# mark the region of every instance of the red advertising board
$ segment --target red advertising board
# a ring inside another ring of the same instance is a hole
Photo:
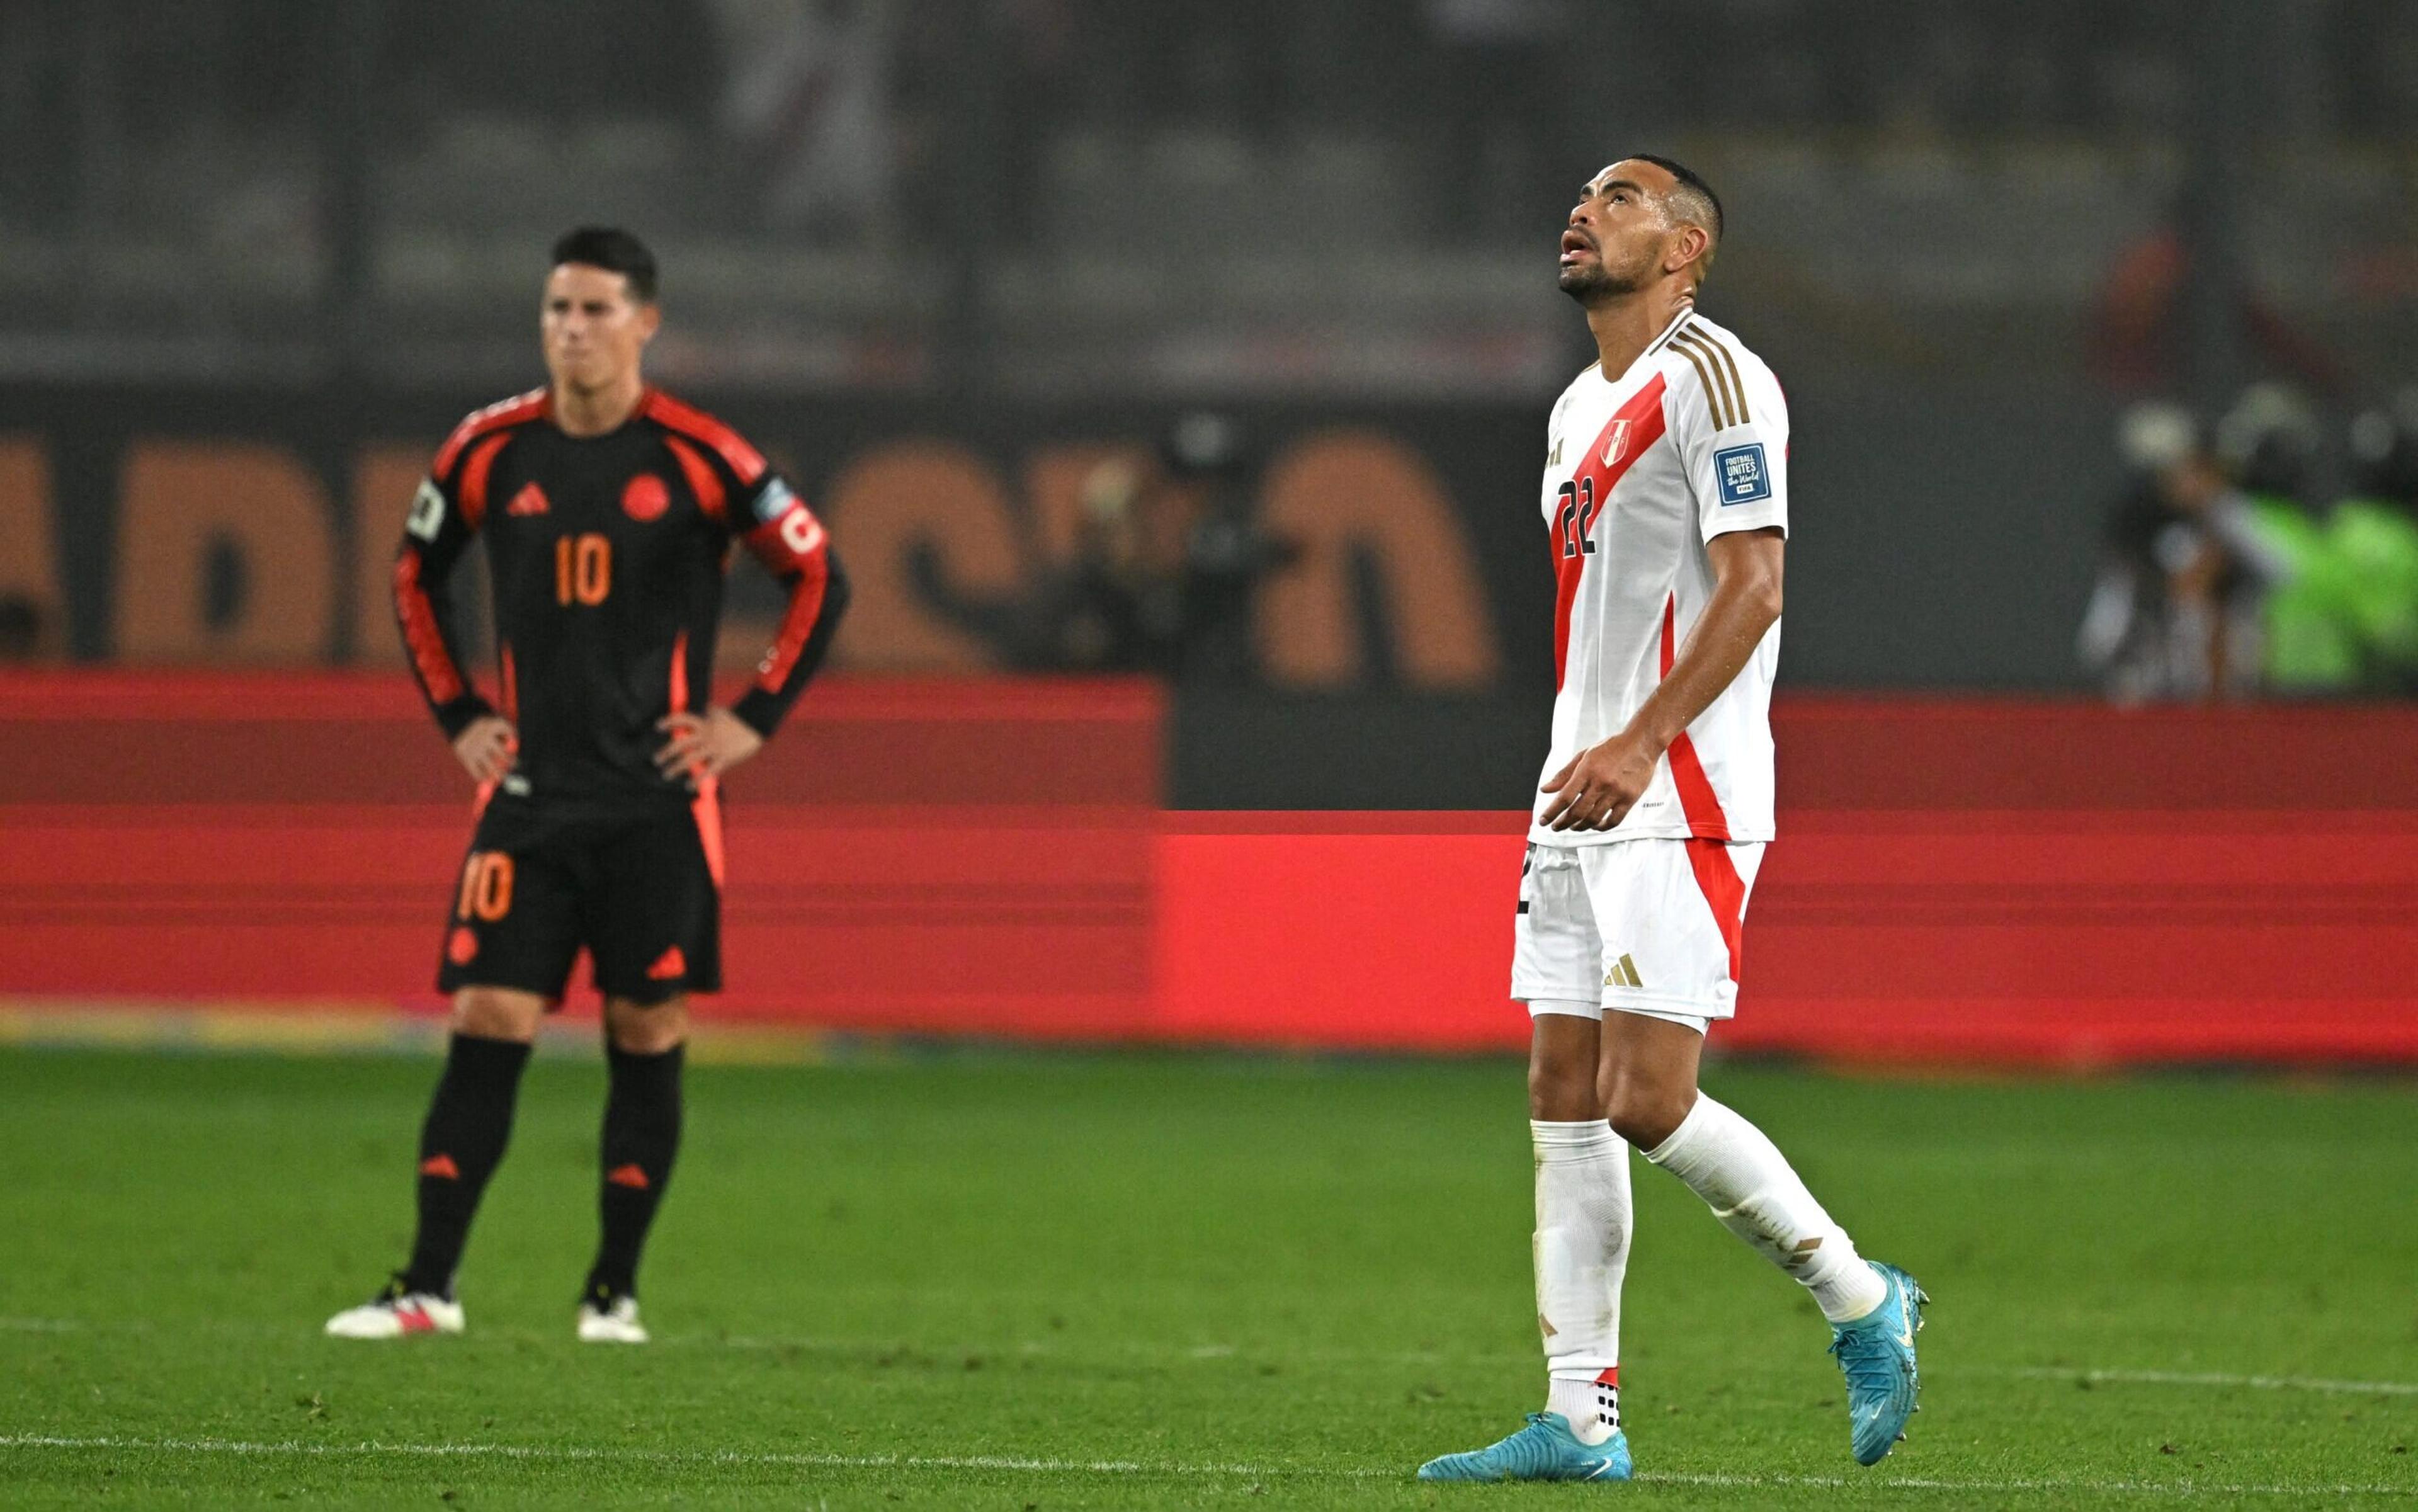
[[[2418,1061],[2418,994],[2402,965],[2418,953],[2418,711],[2373,707],[2111,710],[2074,701],[1796,698],[1776,710],[1783,814],[1749,912],[1739,1013],[1715,1045],[1858,1061],[2074,1064],[2169,1061]],[[1524,1043],[1525,1017],[1505,998],[1522,817],[1496,813],[1166,813],[1157,808],[1163,700],[1144,683],[841,680],[818,690],[763,758],[731,783],[728,982],[716,1018],[895,1033],[1427,1050],[1504,1049]],[[253,1005],[302,1014],[438,1006],[429,982],[468,825],[467,792],[407,689],[393,678],[31,673],[0,677],[0,998],[14,1005]]]

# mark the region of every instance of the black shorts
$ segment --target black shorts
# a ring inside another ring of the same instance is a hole
[[[720,991],[719,915],[722,862],[719,808],[711,793],[690,804],[610,816],[554,811],[499,795],[481,815],[455,891],[436,985],[444,994],[473,985],[515,988],[559,1001],[580,949],[590,953],[595,984],[604,994],[650,1005],[684,992]]]

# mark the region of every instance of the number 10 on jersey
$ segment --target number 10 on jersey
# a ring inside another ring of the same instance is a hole
[[[1573,481],[1562,483],[1558,491],[1560,504],[1555,531],[1559,537],[1559,555],[1565,557],[1596,553],[1597,545],[1590,538],[1592,526],[1599,512],[1593,479],[1583,476]]]
[[[600,533],[559,536],[556,544],[557,603],[567,606],[573,604],[594,605],[602,603],[609,593],[611,566],[610,540]]]

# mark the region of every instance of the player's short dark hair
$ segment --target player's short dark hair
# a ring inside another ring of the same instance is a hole
[[[581,226],[563,235],[553,244],[551,267],[570,264],[594,267],[624,276],[633,298],[642,303],[652,303],[656,299],[658,272],[654,255],[635,235],[616,227]]]
[[[1706,227],[1716,247],[1723,236],[1723,211],[1720,199],[1709,184],[1697,173],[1674,160],[1654,154],[1637,153],[1628,155],[1630,160],[1652,163],[1671,174],[1677,184],[1673,195],[1683,200],[1683,206],[1708,221]],[[1685,204],[1690,198],[1701,203]]]

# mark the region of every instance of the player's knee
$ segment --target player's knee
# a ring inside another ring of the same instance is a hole
[[[683,1044],[689,1029],[685,997],[676,997],[658,1003],[642,1005],[621,998],[607,1000],[605,1017],[607,1034],[614,1047],[629,1054],[647,1055],[662,1054]]]
[[[1595,1098],[1594,1069],[1590,1058],[1533,1056],[1529,1070],[1530,1118],[1542,1122],[1587,1122],[1601,1116]]]
[[[1614,1077],[1604,1093],[1605,1114],[1615,1133],[1635,1149],[1647,1152],[1665,1143],[1685,1119],[1695,1098],[1695,1089],[1691,1085],[1630,1077]]]
[[[485,987],[466,987],[456,992],[452,1002],[451,1028],[455,1032],[478,1038],[527,1043],[533,1040],[546,1002],[538,995],[507,989]]]

